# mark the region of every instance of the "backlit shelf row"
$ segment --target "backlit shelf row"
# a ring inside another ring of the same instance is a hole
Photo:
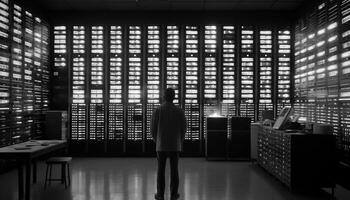
[[[345,161],[350,163],[350,148],[348,132],[349,126],[347,114],[343,114],[347,111],[347,106],[350,101],[349,83],[350,65],[349,59],[350,57],[349,45],[350,47],[350,28],[349,24],[350,16],[350,1],[346,0],[324,0],[311,10],[304,18],[300,19],[295,28],[295,86],[296,112],[301,116],[312,122],[325,123],[333,124],[334,129],[334,133],[337,137],[337,145]]]
[[[165,26],[151,25],[143,26],[139,25],[119,26],[54,26],[54,57],[56,70],[68,68],[71,75],[71,92],[72,140],[131,140],[136,141],[151,140],[150,131],[150,122],[153,111],[161,102],[162,95],[161,90],[167,87],[172,87],[176,89],[176,96],[175,103],[183,108],[189,121],[186,140],[199,140],[202,123],[202,117],[215,113],[232,116],[238,115],[251,117],[253,121],[263,110],[276,108],[277,96],[273,96],[275,90],[279,89],[278,95],[281,105],[290,105],[290,71],[290,44],[290,31],[283,29],[259,29],[255,27],[241,27],[231,26],[208,25],[203,27],[197,26],[185,26],[169,25]],[[280,78],[280,86],[272,81]],[[274,51],[279,52],[278,56],[274,55]],[[258,106],[260,111],[254,111]]]
[[[1,0],[0,3],[0,124],[0,146],[16,143],[30,139],[35,139],[41,137],[43,133],[44,114],[48,107],[48,95],[49,81],[48,58],[49,29],[47,23],[34,15],[29,11],[24,9],[19,5],[7,0]]]

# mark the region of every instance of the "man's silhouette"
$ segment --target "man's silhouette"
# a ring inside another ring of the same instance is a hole
[[[183,111],[172,103],[175,97],[175,91],[171,88],[167,88],[164,93],[164,98],[165,102],[154,111],[152,118],[151,131],[153,139],[156,144],[157,157],[158,161],[157,182],[157,192],[155,195],[155,199],[160,200],[164,200],[165,184],[165,176],[166,160],[168,156],[170,160],[171,176],[170,190],[171,194],[171,200],[175,200],[179,198],[178,190],[179,184],[178,162],[179,158],[179,154],[182,150],[182,147],[186,130],[186,119]]]

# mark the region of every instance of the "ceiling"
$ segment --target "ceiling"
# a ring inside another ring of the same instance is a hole
[[[226,10],[254,10],[263,11],[267,10],[280,11],[293,11],[300,7],[306,0],[30,0],[26,0],[26,4],[28,2],[34,3],[38,6],[47,11],[70,11],[74,10],[81,11],[90,11],[103,10],[108,11],[131,10],[159,10],[163,11],[172,10],[176,11],[181,10],[194,10],[198,11],[211,10],[215,11]]]

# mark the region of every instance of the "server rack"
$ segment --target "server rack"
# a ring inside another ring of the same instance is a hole
[[[204,50],[202,54],[203,66],[202,78],[201,84],[203,84],[203,95],[200,97],[203,98],[203,116],[201,122],[203,125],[203,137],[205,141],[205,144],[207,144],[207,118],[214,114],[218,115],[220,111],[219,100],[220,99],[219,94],[220,93],[218,85],[220,81],[220,77],[218,75],[218,60],[219,56],[218,47],[217,40],[218,42],[218,33],[217,26],[213,25],[204,26]]]
[[[24,18],[24,129],[23,140],[26,140],[30,138],[31,133],[33,129],[33,122],[34,122],[32,113],[34,112],[34,89],[33,74],[34,68],[33,64],[34,51],[33,53],[34,33],[34,25],[33,16],[31,12],[25,11]]]
[[[334,133],[337,137],[337,146],[341,151],[342,160],[349,163],[349,154],[347,138],[347,128],[348,130],[347,117],[342,113],[346,111],[349,100],[348,88],[349,61],[350,53],[348,52],[350,31],[349,30],[349,11],[350,2],[346,0],[339,1],[335,0],[324,0],[317,5],[310,13],[306,19],[301,19],[296,26],[295,41],[295,53],[296,73],[295,77],[296,97],[296,111],[302,116],[306,116],[310,121],[328,123],[332,124],[334,128]],[[302,109],[307,109],[303,114]]]
[[[111,26],[109,32],[110,30],[109,38],[110,36],[109,53],[109,72],[107,68],[109,84],[109,93],[108,116],[108,125],[107,152],[114,154],[121,154],[125,152],[125,137],[124,130],[125,132],[124,119],[124,108],[123,104],[125,103],[124,98],[125,91],[124,80],[124,74],[125,68],[123,56],[124,54],[124,44],[123,40],[124,36],[122,26]]]
[[[187,131],[185,135],[184,152],[192,154],[199,153],[200,149],[200,115],[199,88],[199,37],[199,27],[187,25],[185,28],[185,35],[184,70],[184,85],[183,94],[185,115],[187,120]]]
[[[104,45],[104,33],[105,31],[103,26],[92,26],[90,34],[90,65],[88,71],[90,80],[89,89],[90,100],[89,105],[89,115],[88,126],[89,133],[88,137],[89,153],[95,153],[104,152],[105,128],[105,97],[104,99],[105,89],[104,77],[105,71],[104,54],[105,52]]]
[[[86,49],[86,35],[85,37],[86,31],[84,26],[73,26],[71,30],[68,30],[69,28],[65,26],[57,26],[53,28],[56,32],[55,37],[53,42],[58,44],[55,48],[55,63],[58,67],[63,68],[68,65],[68,60],[71,59],[71,63],[72,67],[71,72],[71,104],[70,108],[71,116],[70,115],[71,122],[71,126],[70,141],[72,149],[82,149],[82,153],[86,151],[87,132],[87,128],[86,124],[87,118],[86,85],[86,55],[85,57]],[[68,50],[68,41],[67,41],[70,36],[72,37],[71,45],[71,49],[72,50]],[[68,51],[71,51],[72,56],[69,59],[68,55]],[[71,31],[71,34],[67,34]]]
[[[237,59],[236,55],[237,53],[237,36],[236,38],[237,33],[235,27],[231,25],[224,25],[221,29],[221,59],[222,67],[221,71],[222,77],[221,82],[222,80],[222,92],[221,96],[222,100],[221,105],[221,115],[226,116],[230,118],[237,115],[236,100],[237,95],[236,91],[238,87],[237,80],[237,65],[236,67]],[[231,123],[228,123],[227,128],[227,138],[229,141],[232,139],[231,128]]]
[[[41,64],[42,72],[41,76],[42,82],[42,88],[41,95],[42,103],[41,107],[43,112],[43,117],[45,113],[49,108],[49,84],[50,80],[49,59],[49,47],[48,49],[49,43],[49,26],[45,21],[41,21],[42,30],[41,49]]]
[[[236,92],[237,82],[236,51],[236,33],[235,26],[225,25],[222,28],[222,40],[221,45],[222,51],[221,55],[222,65],[222,93],[221,114],[225,116],[231,117],[236,115]],[[227,132],[230,134],[230,131]]]
[[[293,32],[295,32],[294,55],[295,68],[294,85],[295,90],[294,97],[295,101],[294,103],[294,107],[295,113],[301,115],[301,116],[305,116],[304,111],[302,104],[305,98],[307,98],[303,95],[305,88],[305,82],[306,84],[305,77],[305,68],[302,62],[303,58],[303,56],[301,52],[302,50],[302,42],[303,36],[300,30],[301,30],[301,23],[298,22],[294,27],[295,31]]]
[[[72,95],[70,112],[71,110],[71,133],[70,137],[72,146],[74,146],[74,149],[83,149],[83,152],[86,151],[87,131],[87,105],[86,94],[87,96],[87,75],[86,71],[87,67],[86,64],[87,60],[86,53],[86,27],[82,26],[73,26],[71,32],[72,42],[71,49],[72,47],[71,54],[72,52],[71,61],[72,68],[71,79],[71,93]],[[60,40],[61,48],[57,48],[58,57],[57,61],[60,61],[61,65],[66,65],[68,58],[66,54],[67,50],[67,28],[64,26],[55,27],[59,32],[55,35],[60,36]]]
[[[9,6],[8,1],[2,0],[0,3],[1,4],[0,9],[0,146],[4,146],[9,144],[11,140],[10,129],[10,122],[8,118],[10,112],[9,108],[10,108],[10,52],[9,44],[10,36],[9,38],[10,31],[9,26],[10,28],[9,20],[10,22],[9,15]]]
[[[138,25],[128,26],[128,53],[127,70],[128,90],[128,94],[127,101],[128,99],[127,110],[127,137],[126,150],[132,154],[140,154],[143,150],[143,124],[143,114],[144,112],[142,104],[143,100],[142,95],[142,75],[144,74],[142,58],[143,49],[142,38],[142,27]]]
[[[261,114],[264,110],[273,110],[273,66],[272,35],[272,31],[267,29],[259,30],[259,66],[258,70],[259,74],[259,88],[258,119],[262,121]]]
[[[327,45],[326,44],[327,39],[326,29],[325,28],[318,30],[315,34],[315,61],[317,68],[315,71],[316,87],[316,122],[321,123],[328,123],[327,115],[328,110],[327,101],[328,103],[327,97],[329,93],[327,86],[327,80],[326,73],[327,69],[326,58]],[[325,27],[327,16],[326,8],[325,4],[321,4],[317,10],[317,26],[321,27]]]
[[[71,47],[73,43],[72,28],[61,24],[53,26],[49,29],[53,33],[52,42],[54,46],[50,51],[52,59],[50,59],[51,64],[50,73],[50,99],[51,103],[50,105],[50,109],[59,110],[63,110],[72,109],[72,94],[71,96],[72,88],[72,81],[71,79],[73,75],[72,68],[72,57],[73,53]],[[69,98],[65,98],[68,94]]]
[[[13,29],[11,54],[12,56],[12,67],[11,96],[13,102],[11,108],[11,114],[10,118],[12,124],[11,137],[15,140],[19,138],[23,127],[22,125],[23,121],[23,103],[22,105],[23,97],[23,70],[22,66],[23,60],[23,29],[22,12],[22,8],[14,3],[13,10]]]
[[[344,149],[344,160],[350,163],[350,122],[349,112],[350,92],[350,54],[350,27],[349,23],[350,17],[350,1],[343,0],[340,7],[341,9],[340,16],[338,20],[340,26],[338,34],[340,46],[339,46],[341,54],[340,53],[340,57],[339,76],[338,74],[340,89],[339,87],[340,94],[339,98],[341,110],[337,110],[340,115],[333,116],[333,120],[337,120],[340,116],[340,125],[337,131],[342,134],[338,134],[338,144],[343,151]]]
[[[180,27],[175,25],[167,25],[166,28],[166,68],[164,74],[165,72],[165,84],[167,89],[169,87],[174,89],[175,91],[175,95],[174,104],[180,106],[182,102],[178,101],[180,100],[182,96],[180,91],[182,87],[181,84],[180,55],[181,57],[180,46]]]
[[[31,134],[33,138],[38,138],[42,135],[43,127],[42,127],[44,120],[43,112],[42,107],[42,89],[43,91],[42,84],[42,69],[43,71],[42,62],[42,30],[41,19],[37,17],[34,17],[34,30],[33,34],[34,38],[33,45],[33,73],[34,93],[34,97],[33,120],[33,127],[32,134]]]
[[[312,31],[312,27],[315,27],[317,22],[316,20],[316,16],[317,16],[315,11],[313,11],[309,16],[310,20],[308,24],[308,28],[306,34],[307,43],[304,44],[308,45],[305,47],[306,51],[305,55],[307,59],[307,71],[308,69],[307,78],[307,85],[308,83],[307,94],[308,101],[307,106],[307,112],[308,120],[315,122],[316,116],[316,96],[317,98],[316,89],[317,91],[316,82],[316,76],[315,74],[316,68],[315,57],[316,59],[315,50],[316,50],[315,46],[316,40],[315,35]]]
[[[46,82],[42,82],[42,72],[44,59],[40,55],[43,49],[48,47],[42,41],[42,30],[48,26],[40,18],[33,16],[31,12],[25,10],[20,6],[11,1],[5,0],[1,0],[0,3],[0,146],[9,145],[33,138],[39,138],[42,134],[42,126],[43,120],[40,114],[46,110],[41,107],[43,97],[42,90]]]
[[[155,144],[152,139],[151,130],[150,132],[152,114],[155,109],[160,105],[160,96],[161,76],[160,65],[161,61],[160,46],[160,26],[150,25],[147,28],[147,33],[146,56],[146,98],[146,112],[145,116],[146,121],[145,151],[147,153],[155,153]]]
[[[326,71],[327,93],[328,98],[327,99],[328,112],[330,115],[328,122],[332,124],[334,128],[334,133],[337,137],[338,147],[342,140],[339,134],[340,115],[339,92],[339,71],[340,67],[339,62],[340,58],[339,53],[341,48],[340,44],[339,25],[340,25],[339,20],[338,13],[340,8],[338,2],[339,1],[328,1],[330,2],[325,2],[324,6],[327,13],[327,18],[328,24],[325,24],[326,48],[326,63],[327,67]]]
[[[239,106],[239,115],[245,117],[250,117],[253,121],[255,118],[255,90],[256,90],[254,81],[255,73],[255,42],[254,44],[255,38],[255,31],[253,27],[247,26],[241,26],[241,58],[240,63],[241,67],[240,74],[240,80],[241,90]]]
[[[13,5],[13,13],[12,29],[13,31],[11,40],[12,44],[10,52],[11,54],[12,65],[9,65],[11,69],[10,68],[11,74],[10,72],[9,78],[11,78],[11,82],[10,86],[11,88],[10,93],[10,97],[12,101],[12,105],[10,105],[9,120],[8,124],[12,129],[7,131],[11,133],[11,137],[10,142],[12,138],[18,138],[21,133],[20,132],[22,128],[22,119],[23,109],[22,105],[23,91],[23,76],[22,72],[23,48],[22,50],[23,43],[22,9],[19,5]]]
[[[204,89],[203,93],[204,101],[204,116],[208,116],[214,113],[219,111],[218,106],[219,106],[217,101],[219,96],[218,95],[218,63],[217,36],[217,26],[212,25],[210,26],[204,26],[204,50],[203,57],[204,63],[203,61],[204,71],[203,81]]]
[[[291,106],[291,89],[291,54],[291,34],[289,28],[286,28],[278,31],[278,78],[277,85],[278,83],[277,90],[278,94],[277,99],[277,112],[279,112],[283,107],[287,106]]]
[[[350,56],[348,52],[349,52],[350,46],[350,18],[350,2],[348,1],[342,1],[341,8],[342,8],[341,13],[342,13],[341,17],[341,21],[342,25],[340,31],[341,39],[341,53],[342,51],[341,58],[341,64],[340,77],[341,85],[349,85],[350,83],[350,63],[349,58]]]

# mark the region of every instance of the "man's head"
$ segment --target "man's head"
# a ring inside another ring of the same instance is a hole
[[[164,93],[164,98],[166,102],[173,102],[173,101],[175,98],[175,93],[174,89],[170,88],[167,88]]]

